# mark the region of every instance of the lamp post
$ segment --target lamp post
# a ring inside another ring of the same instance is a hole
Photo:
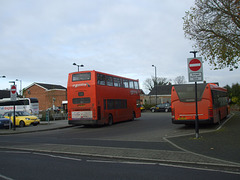
[[[156,66],[154,65],[151,66],[155,68],[155,78],[154,85],[156,92],[156,106],[157,104],[157,77]]]
[[[0,78],[6,78],[6,76],[0,76]]]
[[[75,63],[72,64],[78,67],[78,73],[79,71],[79,67],[84,67],[83,63],[82,65],[79,65]]]
[[[16,81],[20,81],[20,90],[19,91],[21,97],[22,95],[22,80],[18,79],[16,79]]]

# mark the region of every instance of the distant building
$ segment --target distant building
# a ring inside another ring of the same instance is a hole
[[[27,98],[33,97],[38,99],[39,103],[39,110],[47,110],[48,108],[61,107],[62,101],[68,100],[67,99],[67,89],[64,87],[60,85],[51,84],[37,83],[36,82],[32,84],[24,89],[23,96]]]
[[[10,98],[10,91],[8,90],[0,90],[0,99],[6,98]]]
[[[148,104],[156,104],[156,96],[157,98],[157,104],[171,102],[171,93],[172,85],[158,85],[157,88],[155,86],[152,90],[148,95],[148,96],[145,97],[145,103]],[[156,95],[157,93],[157,97]]]

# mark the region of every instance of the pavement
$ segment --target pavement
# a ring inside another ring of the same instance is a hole
[[[102,158],[109,158],[142,161],[164,163],[177,165],[175,164],[194,166],[211,167],[214,169],[223,169],[240,173],[240,112],[235,112],[232,116],[223,122],[223,124],[216,130],[209,132],[202,133],[200,128],[200,138],[196,139],[193,134],[164,138],[166,142],[175,148],[175,150],[165,150],[132,148],[95,146],[79,145],[51,144],[38,144],[24,145],[6,146],[0,145],[0,148],[8,148],[12,149],[42,152],[67,154],[89,156]],[[64,128],[71,128],[67,120],[55,120],[57,121],[42,122],[37,126],[32,126],[21,128],[16,128],[16,130],[0,129],[0,135],[5,135],[25,133],[40,131],[46,131]]]

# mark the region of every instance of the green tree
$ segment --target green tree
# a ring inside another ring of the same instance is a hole
[[[186,37],[190,39],[195,41],[194,49],[195,48],[200,51],[201,55],[213,65],[215,69],[222,69],[227,67],[231,70],[238,68],[240,60],[240,0],[195,0],[195,6],[191,8],[189,12],[188,10],[183,18],[184,21],[183,28]]]
[[[231,98],[233,103],[240,105],[240,86],[237,82],[236,84],[233,84],[231,90]]]
[[[231,100],[231,101],[233,104],[237,104],[240,105],[240,86],[237,82],[236,84],[232,84],[232,87],[231,87],[228,85],[224,87],[228,90],[228,95]]]

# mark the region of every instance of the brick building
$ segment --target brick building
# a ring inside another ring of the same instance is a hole
[[[60,85],[49,84],[39,83],[34,83],[24,89],[23,96],[27,98],[33,97],[38,99],[39,103],[39,110],[45,110],[49,108],[56,107],[61,107],[62,101],[67,100],[67,89],[64,87]]]

